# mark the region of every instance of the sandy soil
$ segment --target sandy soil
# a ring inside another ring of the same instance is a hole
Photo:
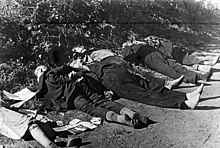
[[[210,148],[217,148],[220,144],[220,60],[214,67],[214,73],[209,82],[206,82],[199,104],[194,110],[188,110],[168,109],[145,105],[143,104],[130,101],[124,99],[120,99],[119,102],[137,111],[141,112],[157,123],[142,129],[134,129],[121,125],[105,122],[97,128],[95,130],[82,133],[76,136],[83,138],[82,148],[155,148],[168,148],[172,147],[177,148],[194,148],[192,147],[199,148],[203,147]],[[0,145],[7,145],[7,147],[41,147],[37,142],[32,141],[28,143],[21,141],[10,140],[2,137],[0,140]],[[177,90],[183,92],[190,92],[196,89],[198,86],[183,83]],[[72,112],[68,112],[64,117],[59,117],[54,115],[53,118],[58,118],[66,121],[77,116],[75,115],[71,116]],[[211,53],[205,55],[220,55],[220,51],[214,49]],[[84,116],[80,114],[82,118]]]

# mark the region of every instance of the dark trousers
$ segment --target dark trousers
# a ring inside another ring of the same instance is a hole
[[[200,59],[195,56],[196,55],[187,54],[184,58],[182,64],[186,65],[191,66],[195,64],[203,64],[203,60]]]
[[[118,64],[124,66],[122,67],[128,70],[128,72],[135,74],[138,74],[148,80],[151,81],[155,82],[157,84],[164,85],[165,81],[164,79],[158,78],[154,76],[147,71],[143,68],[139,67],[138,68],[134,66],[133,66],[129,63],[120,57],[116,56],[112,56],[108,57],[102,60],[102,62],[111,63],[113,63]]]
[[[149,105],[172,108],[179,108],[182,103],[186,100],[186,95],[183,93],[179,92],[171,91],[165,88],[161,85],[159,85],[151,81],[147,81],[136,75],[132,74],[128,72],[120,65],[114,64],[103,69],[103,76],[101,81],[103,85],[114,92],[120,97],[124,98]]]
[[[175,61],[176,60],[170,59],[166,59],[162,56],[160,52],[154,51],[156,52],[149,53],[151,54],[146,55],[144,63],[146,64],[144,65],[152,69],[165,75],[175,79],[181,77],[179,76],[184,75],[184,79],[183,81],[187,83],[197,83],[197,73],[192,71],[190,71],[186,68],[184,67],[180,64]]]
[[[172,51],[172,55],[175,60],[179,63],[185,65],[191,66],[195,64],[201,64],[203,63],[201,59],[198,58],[194,55],[192,55],[192,52],[190,52],[183,48],[179,47],[173,47]]]
[[[76,109],[84,112],[89,114],[93,116],[97,116],[103,118],[101,119],[105,119],[107,111],[113,111],[119,114],[121,109],[125,106],[122,106],[122,105],[112,101],[106,99],[102,94],[98,93],[97,93],[95,89],[91,88],[87,82],[83,81],[82,83],[81,81],[82,89],[82,90],[80,94],[74,101],[74,105]],[[99,83],[98,80],[97,83]],[[94,80],[93,82],[95,82]],[[95,85],[94,83],[93,85]]]

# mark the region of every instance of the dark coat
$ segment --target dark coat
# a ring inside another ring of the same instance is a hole
[[[166,59],[166,55],[165,58],[162,53],[153,47],[149,45],[132,45],[130,46],[126,46],[123,51],[122,54],[122,55],[126,61],[128,61],[132,63],[135,63],[137,65],[147,66],[145,62],[145,60],[146,56],[151,54],[153,52],[158,54],[158,58],[159,57],[166,63],[167,63]],[[147,47],[147,51],[146,49]]]
[[[82,83],[84,83],[90,87],[94,89],[94,91],[98,92],[99,94],[103,95],[103,91],[107,89],[100,83],[98,83],[95,79],[91,78],[96,76],[91,73],[81,69],[75,69],[69,66],[64,66],[58,67],[44,72],[44,73],[40,78],[38,90],[37,97],[42,100],[50,100],[52,104],[56,109],[57,110],[64,110],[75,109],[74,104],[74,100],[79,97],[83,96],[87,96],[88,94],[87,95],[84,89],[83,91]],[[74,78],[69,79],[68,74],[72,71],[77,71],[77,72],[74,76]],[[81,78],[84,78],[79,82],[78,83],[79,78],[83,77]]]

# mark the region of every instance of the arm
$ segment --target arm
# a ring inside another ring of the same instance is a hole
[[[166,80],[164,79],[159,78],[154,76],[150,71],[151,70],[146,69],[148,68],[143,68],[140,66],[134,66],[132,63],[132,68],[135,74],[143,78],[144,79],[146,79],[154,82],[161,85],[164,85]]]
[[[77,72],[81,70],[78,68],[74,68],[70,66],[66,65],[65,65],[63,66],[62,66],[52,69],[51,72],[57,75],[63,75],[68,74],[73,71]]]

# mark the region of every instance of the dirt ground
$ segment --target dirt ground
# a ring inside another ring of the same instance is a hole
[[[194,110],[189,110],[169,109],[145,105],[143,104],[130,101],[124,99],[120,99],[119,102],[135,110],[143,113],[151,119],[157,122],[157,123],[142,129],[132,129],[132,128],[117,124],[104,122],[103,125],[98,126],[95,130],[82,133],[76,136],[83,138],[83,142],[81,148],[155,148],[168,148],[172,147],[177,148],[217,148],[220,144],[220,60],[214,67],[214,73],[209,82],[206,82],[199,104]],[[12,140],[2,137],[0,139],[0,145],[13,148],[24,147],[28,148],[31,147],[42,147],[36,142],[32,141],[28,143],[17,140]],[[190,92],[196,89],[198,86],[183,83],[176,91],[186,92]],[[58,115],[54,115],[53,118],[65,121],[69,120],[77,116],[75,115],[71,116],[72,112],[68,112],[65,116]],[[220,50],[217,48],[212,48],[206,56],[220,55]],[[85,117],[80,112],[79,115],[81,118]],[[197,53],[200,55],[204,53]]]

